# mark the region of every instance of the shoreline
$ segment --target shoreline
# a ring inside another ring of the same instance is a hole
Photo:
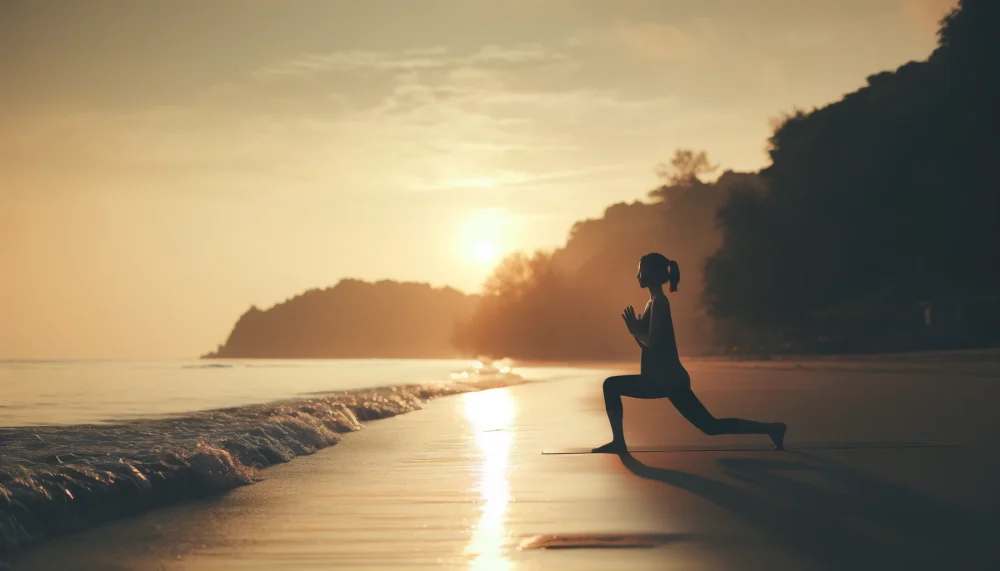
[[[0,570],[4,558],[94,526],[102,527],[129,517],[216,496],[261,481],[261,471],[338,445],[344,435],[362,430],[368,422],[412,413],[441,398],[531,382],[516,375],[490,375],[479,378],[465,378],[429,384],[405,384],[366,389],[334,391],[265,403],[197,411],[177,415],[104,424],[55,425],[0,428],[5,465],[0,467]],[[102,442],[115,441],[131,442],[107,451]],[[159,435],[156,441],[142,440],[150,434]]]
[[[940,363],[1000,363],[1000,349],[966,349],[958,350],[922,351],[885,353],[815,354],[777,354],[765,356],[713,355],[681,355],[681,361],[695,363],[743,363],[836,362],[851,363],[874,362],[923,364]],[[613,368],[638,369],[638,356],[634,361],[616,360],[583,360],[579,361],[561,360],[524,360],[510,359],[516,366],[527,367],[603,368]]]
[[[609,437],[598,378],[582,375],[433,400],[426,408],[347,434],[341,445],[265,471],[263,481],[201,502],[188,502],[56,539],[12,559],[11,570],[197,571],[295,569],[495,569],[658,570],[666,568],[829,571],[836,568],[869,571],[900,567],[911,569],[986,568],[1000,560],[1000,550],[993,545],[998,526],[1000,456],[991,435],[1000,427],[992,405],[1000,387],[982,377],[955,375],[919,376],[861,368],[775,371],[744,367],[704,367],[699,374],[699,395],[713,415],[788,421],[790,452],[738,450],[761,436],[706,436],[693,427],[664,400],[625,399],[625,434],[630,446],[677,448],[710,444],[708,451],[564,456],[541,455],[544,450],[600,444]],[[953,448],[864,450],[863,443],[909,441],[962,444]],[[663,543],[647,549],[586,549],[610,538],[624,546],[654,537]],[[794,452],[794,446],[833,441],[860,446],[857,450]],[[542,538],[582,549],[531,549]]]

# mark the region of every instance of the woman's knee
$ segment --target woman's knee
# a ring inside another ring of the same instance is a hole
[[[703,420],[695,425],[696,427],[705,434],[711,436],[718,435],[722,433],[719,422],[714,418],[710,420]]]
[[[609,377],[604,381],[603,386],[603,391],[605,395],[618,394],[619,392],[619,383],[617,377]]]

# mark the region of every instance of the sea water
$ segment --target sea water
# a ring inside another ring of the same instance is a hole
[[[344,433],[360,429],[363,423],[419,409],[426,399],[562,376],[568,369],[520,369],[507,362],[490,363],[452,360],[236,360],[232,361],[8,361],[0,363],[0,545],[0,553],[49,537],[172,503],[219,492],[253,482],[261,468],[336,444]]]
[[[64,424],[81,424],[154,417],[209,409],[262,403],[316,393],[361,389],[402,384],[421,384],[449,380],[453,374],[474,370],[479,361],[447,360],[327,360],[75,361],[0,361],[0,427]]]

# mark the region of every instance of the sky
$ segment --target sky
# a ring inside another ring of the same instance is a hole
[[[640,199],[657,184],[654,169],[678,148],[703,149],[724,168],[753,171],[767,165],[766,142],[774,119],[787,112],[824,105],[864,85],[866,76],[929,56],[936,43],[936,23],[955,0],[386,0],[87,0],[0,0],[0,358],[193,358],[225,340],[237,318],[252,304],[265,308],[311,288],[332,286],[343,278],[413,280],[475,293],[499,255],[560,247],[574,221],[599,216],[610,203]]]

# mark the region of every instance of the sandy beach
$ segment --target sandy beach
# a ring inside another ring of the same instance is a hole
[[[625,430],[631,446],[713,447],[718,450],[606,455],[542,455],[542,450],[596,446],[610,439],[601,399],[601,381],[616,368],[582,370],[574,377],[442,398],[413,413],[371,423],[332,448],[262,471],[263,481],[216,497],[168,508],[42,543],[21,553],[11,564],[15,570],[430,569],[524,570],[533,569],[996,569],[1000,562],[997,546],[1000,462],[996,406],[1000,392],[990,364],[918,372],[886,362],[826,367],[769,367],[695,361],[690,367],[694,388],[714,415],[787,421],[789,452],[724,450],[729,445],[767,444],[752,436],[707,437],[686,423],[666,401],[625,400]],[[817,442],[845,446],[882,443],[879,449],[794,450]],[[903,443],[942,446],[930,448],[893,447]],[[537,549],[543,546],[592,548]]]
[[[0,529],[0,571],[731,571],[1000,571],[1000,194],[991,158],[1000,154],[1000,0],[545,1],[393,0],[0,1]]]

